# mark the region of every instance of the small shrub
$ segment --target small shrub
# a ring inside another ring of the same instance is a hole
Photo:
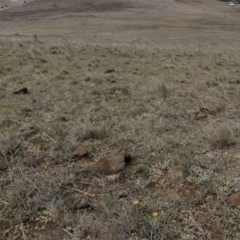
[[[99,90],[95,89],[91,91],[91,94],[95,96],[100,96],[101,94],[101,92]]]
[[[18,150],[19,150],[19,146],[20,146],[17,140],[16,136],[11,135],[6,135],[0,134],[0,153],[3,155],[15,155]]]
[[[92,129],[87,129],[83,138],[83,139],[87,140],[88,139],[96,139],[98,140],[106,138],[108,135],[108,130],[106,126],[107,125],[101,125],[101,126],[90,128]]]
[[[208,140],[212,146],[213,147],[218,149],[231,146],[235,144],[236,144],[236,142],[233,131],[232,130],[229,125],[225,124],[223,125],[219,125],[217,128],[211,129],[206,133],[207,135]]]
[[[169,98],[170,92],[167,86],[163,83],[162,83],[158,85],[157,88],[159,95],[164,99],[166,99],[168,96]]]
[[[138,174],[142,174],[142,175],[146,176],[150,173],[150,169],[148,165],[142,164],[143,165],[139,165],[135,167],[134,172]]]

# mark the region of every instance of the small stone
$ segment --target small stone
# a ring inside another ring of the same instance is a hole
[[[29,92],[27,88],[25,87],[22,88],[18,90],[13,92],[13,94],[29,94]]]
[[[125,151],[124,149],[121,149],[113,151],[106,156],[100,159],[96,164],[92,165],[92,170],[106,174],[114,174],[124,169],[125,165]]]
[[[73,152],[73,156],[78,157],[82,157],[88,154],[88,152],[84,147],[80,146],[76,148]]]
[[[118,197],[120,198],[124,198],[128,196],[129,195],[128,191],[124,190],[123,190],[119,192]]]
[[[106,73],[112,73],[116,71],[113,69],[109,69],[104,72]]]
[[[227,202],[227,206],[230,207],[234,207],[240,205],[240,192],[236,193],[229,197],[226,202]]]
[[[85,81],[91,81],[91,77],[89,76],[88,75],[85,79]]]
[[[38,60],[42,63],[46,63],[49,62],[45,59],[40,59]]]
[[[77,194],[76,195],[69,197],[65,200],[65,204],[69,207],[67,208],[74,210],[87,208],[91,207],[91,202],[88,196],[87,195],[83,195]]]

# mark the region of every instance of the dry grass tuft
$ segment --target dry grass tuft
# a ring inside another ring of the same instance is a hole
[[[206,132],[205,133],[206,135],[208,140],[213,148],[219,149],[232,146],[236,144],[236,139],[233,131],[231,126],[227,124],[217,124],[211,128]]]

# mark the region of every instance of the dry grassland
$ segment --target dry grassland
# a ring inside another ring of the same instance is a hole
[[[202,34],[195,29],[188,31],[188,39],[196,39],[188,46],[184,45],[184,35],[178,30],[173,30],[172,34],[177,33],[182,42],[173,46],[166,36],[157,42],[157,33],[162,34],[158,28],[149,31],[135,26],[136,34],[127,42],[129,31],[134,26],[133,21],[120,33],[112,32],[112,39],[125,35],[127,41],[111,42],[111,32],[91,30],[84,25],[82,31],[87,33],[81,37],[71,36],[48,36],[47,24],[36,22],[37,29],[45,28],[45,35],[39,35],[34,38],[29,29],[23,27],[21,31],[30,33],[24,36],[20,34],[7,34],[7,27],[1,36],[0,51],[0,239],[126,239],[131,240],[156,239],[240,239],[240,179],[240,155],[239,150],[240,120],[240,47],[234,31],[216,29],[213,41],[205,42],[205,47],[200,47],[202,43],[194,34]],[[111,174],[104,174],[91,167],[96,162],[111,151],[120,147],[126,150],[124,170]],[[89,153],[81,157],[74,156],[73,151],[80,145]],[[208,29],[203,29],[202,38],[213,38]],[[147,41],[148,33],[153,37],[151,46]],[[141,39],[142,43],[134,42],[134,37]],[[149,26],[147,21],[137,24]],[[229,36],[232,44],[227,45]],[[169,26],[162,27],[164,32]]]

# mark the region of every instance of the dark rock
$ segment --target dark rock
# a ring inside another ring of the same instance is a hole
[[[18,90],[13,92],[13,94],[29,94],[29,92],[27,88],[25,87],[23,88],[22,88]]]
[[[118,198],[124,198],[128,196],[129,195],[128,191],[124,190],[120,191],[118,194]]]
[[[113,151],[106,156],[102,158],[96,163],[93,165],[92,166],[92,170],[106,174],[113,174],[118,172],[124,169],[125,165],[125,151],[124,149],[121,149]]]
[[[90,198],[86,195],[75,194],[75,195],[69,197],[65,200],[65,204],[67,205],[69,209],[74,210],[82,209],[86,208],[90,208],[92,206]]]
[[[112,73],[116,71],[113,69],[109,69],[104,72],[106,73]]]

